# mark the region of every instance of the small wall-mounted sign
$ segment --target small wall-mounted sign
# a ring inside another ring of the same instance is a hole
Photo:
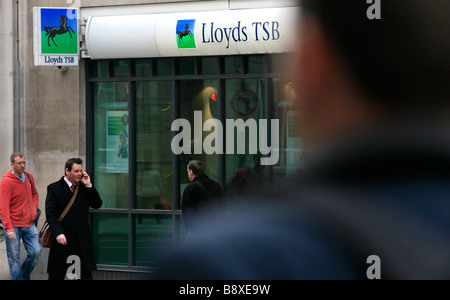
[[[78,66],[79,58],[79,42],[78,38],[79,24],[79,12],[77,8],[55,8],[33,7],[34,27],[34,62],[36,66]]]

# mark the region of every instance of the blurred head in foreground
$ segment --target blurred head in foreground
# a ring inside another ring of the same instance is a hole
[[[300,4],[298,43],[293,58],[289,63],[298,97],[297,106],[301,131],[313,157],[307,171],[286,186],[276,186],[250,197],[242,204],[231,206],[225,216],[207,221],[201,234],[178,247],[161,262],[159,276],[166,279],[450,279],[450,206],[450,142],[447,122],[450,90],[450,42],[448,38],[450,2],[446,0],[376,1],[370,4],[360,0],[302,0]]]
[[[450,21],[448,17],[450,2],[445,0],[429,1],[422,0],[410,1],[393,0],[385,1],[376,1],[372,4],[357,0],[334,1],[310,0],[300,1],[303,13],[299,22],[301,30],[293,73],[298,95],[299,119],[304,137],[312,146],[335,140],[359,130],[387,121],[392,122],[396,120],[409,123],[428,121],[441,121],[449,107],[450,93],[450,41],[447,37],[450,29]]]

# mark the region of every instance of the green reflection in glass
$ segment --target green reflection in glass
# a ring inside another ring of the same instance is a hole
[[[128,238],[129,234],[128,223],[128,215],[110,214],[94,214],[92,226],[93,230],[93,240],[97,264],[118,265],[128,265]]]
[[[128,208],[128,201],[129,197],[128,188],[128,174],[129,170],[128,155],[129,148],[128,139],[129,116],[128,105],[128,84],[123,82],[109,83],[102,83],[94,84],[94,135],[93,160],[95,180],[96,187],[102,198],[103,202],[102,208]]]
[[[135,220],[135,233],[136,231],[134,248],[135,254],[135,266],[153,266],[158,262],[158,258],[168,250],[173,240],[173,225],[172,216],[158,215],[136,215]]]

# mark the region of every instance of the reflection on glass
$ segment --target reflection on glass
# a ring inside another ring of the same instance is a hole
[[[156,61],[156,65],[155,76],[171,76],[173,71],[172,69],[173,67],[173,60],[169,58],[165,58],[163,59],[159,59]]]
[[[171,81],[150,81],[136,83],[136,117],[137,137],[136,153],[137,157],[136,168],[136,209],[161,209],[168,210],[172,209],[172,157],[171,144],[172,134],[171,129],[172,113],[173,109],[172,104],[172,88]]]
[[[265,99],[265,83],[264,79],[230,79],[225,81],[226,119],[233,119],[231,120],[241,119],[245,122],[253,122],[258,125],[259,119],[265,119],[265,113],[264,105]],[[245,150],[244,154],[227,155],[225,164],[226,168],[226,194],[233,196],[240,196],[245,194],[252,188],[261,184],[264,182],[264,166],[261,166],[260,161],[261,157],[258,144],[255,151],[255,145],[250,145],[250,136],[258,136],[258,132],[250,132],[250,128],[246,128],[245,135]],[[237,149],[238,143],[243,143],[238,138],[237,130],[235,128],[234,137],[235,153],[238,153]]]
[[[196,59],[191,57],[187,58],[178,58],[176,61],[176,66],[177,72],[176,70],[176,75],[195,75],[196,68],[195,63],[196,65]]]
[[[226,56],[224,59],[224,68],[225,74],[241,74],[243,71],[242,61],[242,57],[238,56]]]
[[[93,180],[104,202],[102,209],[92,213],[93,238],[98,264],[132,266],[153,266],[160,254],[167,251],[171,242],[184,240],[185,234],[180,199],[174,199],[174,193],[181,195],[189,181],[186,168],[189,160],[201,160],[205,162],[205,173],[211,178],[226,184],[225,190],[228,195],[239,196],[250,193],[252,187],[258,187],[270,178],[274,185],[295,175],[305,165],[307,154],[297,123],[297,116],[294,106],[295,94],[288,80],[274,77],[283,75],[285,54],[268,56],[264,55],[187,58],[170,58],[99,61],[90,62],[90,79],[93,105],[92,152]],[[260,143],[260,120],[270,118],[279,120],[279,161],[273,168],[261,166]],[[189,139],[183,140],[190,150],[190,154],[182,154],[175,160],[171,147],[172,139],[177,133],[171,130],[175,107],[179,107],[179,118],[189,121]],[[203,131],[204,122],[218,118],[222,123],[224,132],[223,151],[226,155],[209,154],[205,153],[205,145],[216,146],[211,134],[217,129],[213,127],[210,131]],[[244,140],[238,138],[237,129],[234,129],[232,139],[226,140],[226,120],[241,120],[246,124]],[[130,111],[135,112],[134,130],[131,134],[134,144],[130,144]],[[209,80],[183,80],[195,74],[201,75]],[[272,116],[268,117],[265,103],[269,96]],[[130,162],[135,174],[129,174],[130,152],[136,160]],[[230,140],[234,143],[234,154],[227,153]],[[179,171],[174,174],[173,165],[179,162]],[[195,145],[200,145],[200,151],[195,151]],[[242,153],[238,153],[238,145],[242,146]],[[172,186],[179,179],[180,186]],[[108,82],[97,82],[109,77]],[[256,127],[250,129],[252,120]],[[133,175],[131,186],[129,175]],[[130,96],[130,87],[134,94]],[[256,138],[257,143],[251,144]]]
[[[252,56],[249,56],[248,59],[248,68],[247,66],[248,73],[258,73],[260,74],[265,73],[266,63],[266,56],[262,55],[256,55]]]
[[[272,106],[273,118],[280,119],[280,161],[274,168],[274,174],[273,179],[275,184],[284,179],[294,177],[303,168],[307,158],[307,152],[304,145],[298,125],[297,118],[297,114],[295,106],[295,99],[296,95],[291,83],[285,79],[275,78],[273,81],[273,99]]]
[[[218,177],[218,158],[217,154],[207,155],[203,150],[203,141],[211,132],[202,130],[204,122],[210,119],[218,119],[220,100],[217,94],[217,80],[186,80],[180,82],[180,104],[181,118],[188,120],[191,125],[190,131],[191,135],[191,149],[191,154],[184,154],[180,156],[180,178],[181,188],[180,186],[181,196],[186,185],[190,183],[187,174],[186,169],[187,165],[190,160],[200,160],[204,162],[205,169],[204,172],[207,176],[217,181]],[[202,117],[198,120],[194,119],[195,112]],[[201,151],[196,151],[195,146],[196,142],[199,147]],[[195,131],[197,123],[199,130]]]
[[[173,240],[173,223],[172,216],[158,215],[137,215],[135,225],[136,234],[135,237],[135,266],[154,266],[160,256],[170,249],[169,247]]]
[[[131,63],[127,60],[117,60],[119,61],[114,61],[114,76],[117,77],[127,77],[129,74],[129,65]]]
[[[127,208],[129,195],[128,190],[128,169],[129,147],[128,140],[129,136],[128,83],[118,82],[116,83],[96,83],[94,86],[94,144],[93,161],[96,187],[102,198],[103,204],[102,208]]]
[[[108,61],[96,61],[91,64],[91,70],[90,74],[92,78],[104,77],[102,78],[108,77]]]
[[[135,76],[150,76],[151,74],[151,70],[152,66],[151,61],[150,59],[141,59],[135,61]]]
[[[220,71],[219,65],[219,61],[218,57],[203,57],[201,61],[201,66],[202,66],[201,70],[201,74],[204,75],[215,75],[219,74],[219,69]]]
[[[128,265],[128,236],[129,232],[128,223],[128,215],[112,214],[94,214],[93,217],[92,227],[93,233],[94,248],[97,264],[118,265]]]

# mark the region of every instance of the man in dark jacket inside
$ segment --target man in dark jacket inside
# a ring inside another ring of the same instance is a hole
[[[310,150],[308,168],[293,182],[251,197],[243,204],[230,207],[226,215],[206,222],[202,234],[175,249],[161,265],[158,277],[168,279],[260,279],[450,279],[450,130],[448,117],[450,89],[450,55],[449,22],[450,0],[382,1],[340,0],[302,0],[300,4],[298,32],[294,38],[299,42],[290,63],[297,93],[298,117],[304,140]]]
[[[219,204],[220,199],[223,194],[221,187],[217,182],[209,178],[204,172],[204,165],[202,161],[194,160],[188,163],[187,170],[188,177],[191,182],[184,190],[182,198],[182,209],[183,219],[188,235],[193,234],[191,233],[198,230],[194,229],[199,222],[209,215],[209,212],[214,211],[212,207]]]

